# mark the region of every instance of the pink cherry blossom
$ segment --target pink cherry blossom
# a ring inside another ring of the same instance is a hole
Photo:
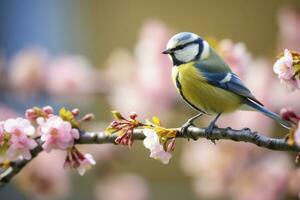
[[[18,118],[14,119],[9,119],[4,122],[4,130],[9,133],[13,134],[18,132],[23,133],[28,136],[30,136],[34,135],[35,131],[34,127],[31,124],[29,120],[21,118]]]
[[[157,134],[154,130],[150,129],[147,129],[143,130],[143,132],[146,137],[143,142],[144,146],[148,149],[150,150],[150,157],[156,159],[160,161],[164,164],[168,164],[170,159],[171,159],[172,155],[170,152],[165,151],[162,145],[160,144],[158,135]]]
[[[294,77],[295,73],[293,69],[293,57],[289,50],[287,49],[284,50],[284,55],[279,59],[276,61],[273,68],[275,73],[279,76],[278,77],[283,84],[285,84],[288,89],[288,90],[292,91],[296,89],[299,89],[300,83],[299,79],[298,79]]]
[[[281,79],[290,79],[293,75],[293,71],[292,67],[293,63],[293,59],[292,55],[287,48],[286,50],[285,48],[284,52],[284,56],[283,56],[275,62],[274,67],[274,69],[273,67],[275,73],[279,75],[277,76]]]
[[[39,131],[41,135],[41,140],[45,142],[42,146],[46,152],[50,152],[53,149],[60,149],[64,150],[73,145],[74,143],[74,139],[78,139],[79,137],[79,131],[76,129],[72,128],[70,122],[62,120],[59,116],[52,115],[47,119],[39,118],[38,117],[37,122],[40,126],[39,127]]]
[[[18,156],[22,156],[27,160],[31,159],[31,155],[30,150],[36,147],[37,145],[36,141],[35,140],[28,137],[34,135],[35,131],[35,129],[31,124],[29,120],[21,118],[17,118],[15,119],[9,119],[5,121],[3,127],[4,127],[4,131],[10,134],[11,136],[10,141],[10,145],[6,152],[7,159],[12,160],[16,159]]]
[[[79,151],[76,147],[74,147],[68,150],[66,159],[64,164],[64,168],[66,168],[77,169],[80,175],[83,176],[87,170],[93,167],[91,166],[96,164],[96,162],[91,154],[85,154],[85,155]]]

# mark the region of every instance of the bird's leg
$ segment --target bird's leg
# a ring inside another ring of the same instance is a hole
[[[192,138],[193,140],[197,140],[198,138],[194,136],[194,135],[189,132],[188,133],[188,129],[190,126],[194,126],[194,121],[198,118],[204,114],[205,113],[200,112],[200,113],[196,115],[189,119],[188,120],[186,123],[184,123],[181,129],[181,134],[182,132],[183,137],[188,138]]]
[[[221,115],[223,113],[218,113],[216,117],[215,117],[213,121],[212,120],[207,128],[206,127],[205,133],[207,138],[210,138],[213,130],[216,126],[215,125],[216,122]],[[215,144],[216,144],[214,139],[211,139],[211,141]]]

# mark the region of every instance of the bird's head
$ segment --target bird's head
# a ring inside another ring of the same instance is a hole
[[[166,50],[161,53],[170,55],[172,61],[174,66],[178,66],[178,65],[186,63],[200,59],[204,59],[208,57],[210,48],[208,43],[195,34],[190,32],[182,32],[175,35],[168,41]]]

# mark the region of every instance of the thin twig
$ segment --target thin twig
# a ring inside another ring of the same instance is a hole
[[[230,140],[238,142],[248,142],[267,149],[281,151],[288,151],[299,152],[300,148],[295,145],[289,145],[285,138],[278,139],[265,136],[252,131],[250,129],[246,128],[240,130],[236,130],[229,128],[214,128],[211,134],[207,135],[204,128],[200,128],[192,126],[190,126],[185,133],[182,132],[180,127],[176,129],[178,132],[176,137],[181,138],[204,138],[212,140],[219,140],[223,139]],[[0,187],[4,186],[11,181],[12,178],[16,175],[35,157],[43,150],[41,146],[43,144],[38,140],[39,146],[31,151],[32,155],[32,159],[28,160],[20,159],[12,162],[10,167],[0,174]],[[100,144],[109,143],[116,144],[115,141],[118,135],[106,135],[101,132],[89,132],[81,131],[80,138],[76,142],[76,144]],[[143,140],[145,137],[143,133],[143,129],[134,129],[133,140]]]

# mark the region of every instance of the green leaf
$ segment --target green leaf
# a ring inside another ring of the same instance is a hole
[[[125,119],[121,114],[120,112],[116,111],[111,111],[114,118],[118,120],[124,120]]]
[[[67,121],[71,122],[74,118],[74,117],[71,111],[68,110],[63,107],[62,107],[59,112],[60,117],[64,120]]]
[[[161,126],[161,122],[159,118],[155,116],[153,116],[152,119],[153,124],[160,126]]]
[[[108,134],[112,134],[116,132],[116,129],[111,126],[109,126],[103,131]]]

